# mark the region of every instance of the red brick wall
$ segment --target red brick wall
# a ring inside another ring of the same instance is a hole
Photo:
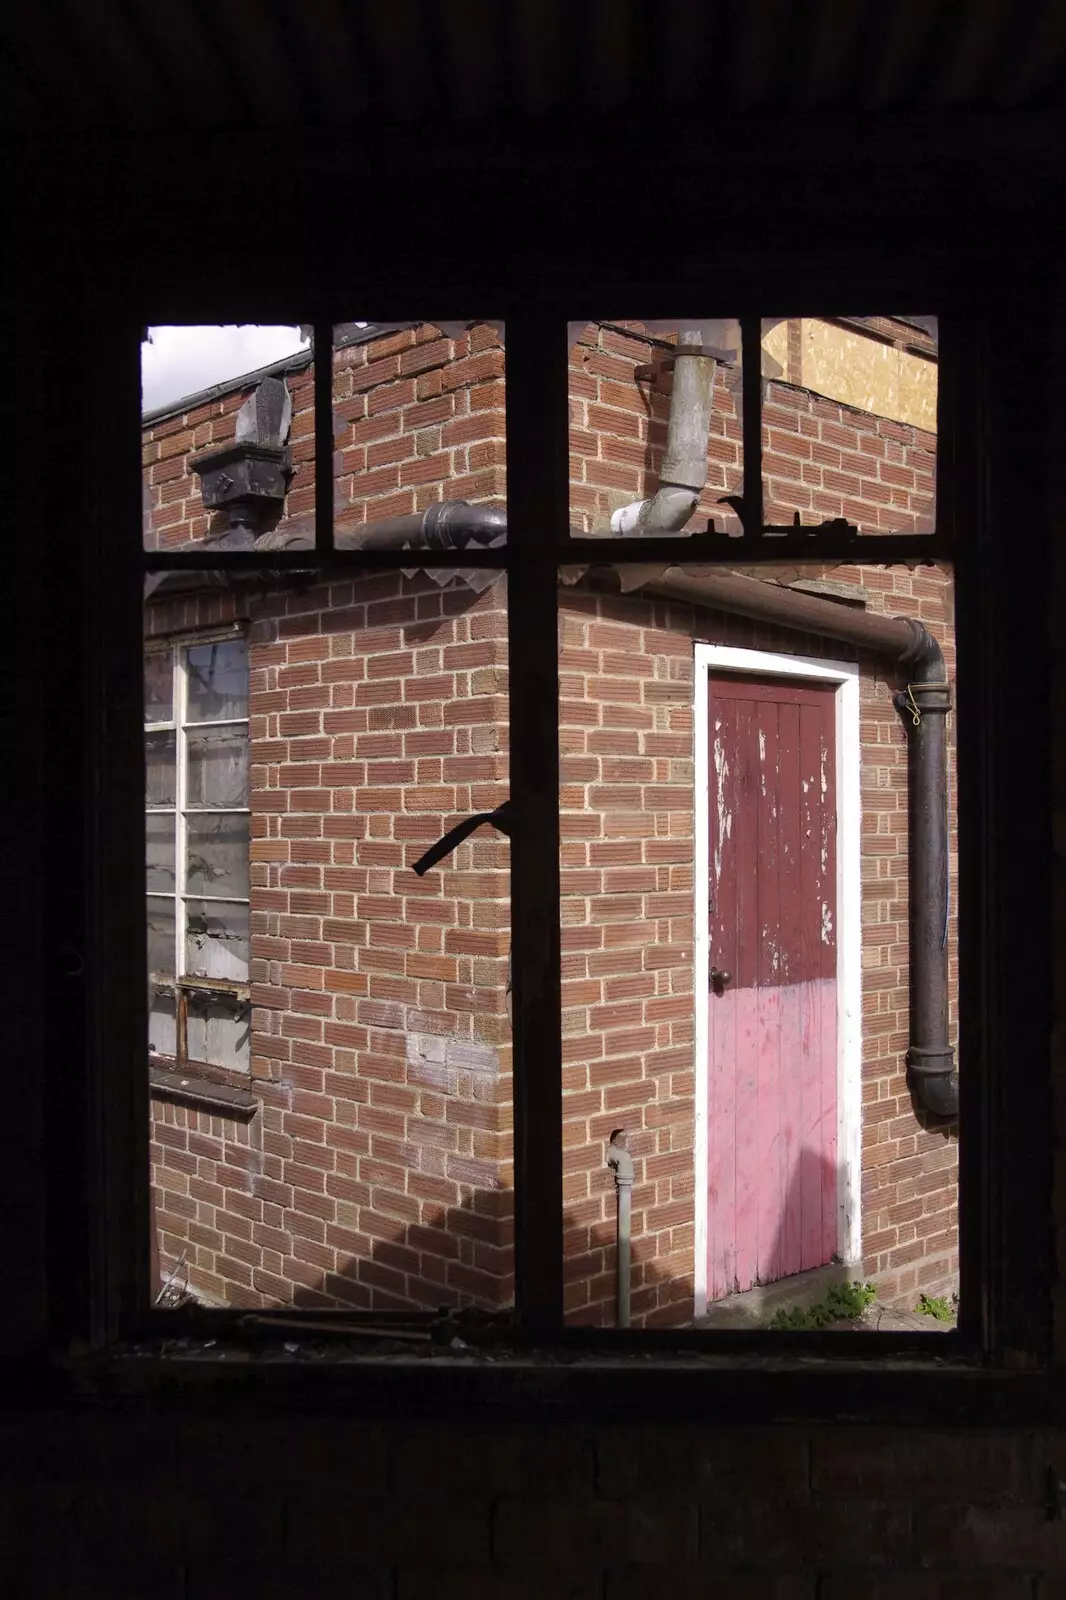
[[[506,792],[505,593],[389,576],[264,596],[169,603],[153,609],[153,628],[188,630],[241,610],[252,634],[254,1079],[264,1107],[248,1128],[158,1104],[155,1158],[165,1267],[185,1251],[193,1288],[229,1299],[370,1304],[506,1299],[510,1292],[510,1082],[503,990],[508,916],[505,843],[482,834],[421,882],[405,869],[456,814],[491,806]],[[568,1312],[584,1321],[608,1321],[613,1298],[612,1197],[603,1149],[611,1127],[626,1123],[636,1152],[634,1309],[640,1318],[667,1323],[691,1316],[693,1257],[692,638],[847,656],[849,652],[666,602],[570,590],[561,602],[565,1088],[563,1118]],[[903,1076],[907,1023],[906,743],[882,668],[869,661],[862,676],[864,985],[864,1270],[880,1275],[887,1298],[950,1287],[956,1267],[954,1144],[916,1121]],[[341,350],[334,359],[338,524],[411,510],[443,497],[500,500],[504,494],[502,349],[491,328],[447,341],[425,326]],[[846,514],[870,529],[927,511],[932,439],[776,383],[766,415],[770,516]],[[599,527],[616,505],[654,490],[669,396],[633,376],[652,350],[634,334],[589,329],[571,357],[574,512]],[[174,544],[207,531],[187,454],[230,438],[240,394],[146,431],[150,538]],[[860,568],[831,574],[862,587],[870,609],[920,616],[941,639],[953,678],[950,581],[943,573]],[[719,367],[703,514],[735,526],[715,500],[740,484],[737,374]],[[297,470],[284,521],[311,523],[310,370],[291,376]]]

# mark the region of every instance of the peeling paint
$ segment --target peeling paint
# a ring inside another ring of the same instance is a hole
[[[726,784],[730,771],[721,741],[717,738],[714,743],[713,755],[716,777],[717,830],[715,844],[714,864],[715,884],[720,882],[724,841],[731,836],[731,815],[726,806]]]
[[[822,916],[821,937],[823,944],[829,945],[831,943],[833,927],[833,919],[831,910],[827,903],[823,901],[822,906]]]

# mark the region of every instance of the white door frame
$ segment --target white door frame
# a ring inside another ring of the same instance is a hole
[[[694,1147],[695,1184],[694,1295],[697,1318],[707,1310],[708,1187],[709,919],[708,915],[710,768],[708,741],[709,674],[713,669],[755,675],[786,676],[835,684],[837,832],[838,1171],[838,1253],[846,1264],[860,1260],[862,1252],[861,1195],[862,1054],[861,897],[859,667],[853,664],[696,642],[694,696],[695,860],[695,1114]]]

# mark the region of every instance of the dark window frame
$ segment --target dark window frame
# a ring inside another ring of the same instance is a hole
[[[1047,558],[1040,484],[1011,457],[1034,424],[1035,395],[1009,401],[993,387],[994,353],[973,294],[941,319],[938,534],[879,538],[867,559],[946,558],[956,563],[958,648],[965,681],[959,705],[960,875],[967,914],[960,929],[962,1101],[960,1196],[963,1316],[951,1358],[1006,1368],[1039,1369],[1048,1355],[1050,1140],[1022,1138],[1003,1111],[1017,1093],[1046,1107],[1049,986],[1045,963],[1027,962],[1007,929],[1036,904],[1043,907],[1046,950],[1046,897],[1034,889],[1044,861],[1033,843],[1017,847],[1016,823],[1049,815],[1040,751],[1021,762],[1034,787],[1021,805],[1002,758],[1016,747],[1019,710],[1006,699],[995,655],[1011,648],[1025,655],[1027,688],[1040,683],[1043,649],[1016,603]],[[562,1329],[559,972],[557,718],[543,714],[556,692],[556,565],[588,557],[646,561],[661,553],[648,541],[556,544],[543,530],[569,525],[565,317],[576,298],[532,290],[501,310],[507,319],[509,546],[478,561],[510,571],[511,717],[524,732],[512,755],[512,793],[520,799],[524,823],[513,849],[517,1313],[523,1339],[602,1349],[620,1338]],[[79,590],[88,668],[86,949],[144,946],[138,922],[144,856],[130,819],[140,815],[140,605],[143,570],[195,565],[197,558],[141,556],[139,461],[111,419],[139,416],[138,325],[113,308],[100,331],[108,345],[96,382],[108,384],[107,429],[98,407],[93,433],[93,501]],[[105,1346],[151,1328],[148,1305],[147,1081],[128,1066],[144,1055],[143,1015],[128,996],[146,992],[132,963],[115,968],[86,964],[88,1156],[85,1193],[90,1221],[71,1226],[72,1205],[60,1206],[51,1239],[53,1295],[65,1308],[53,1321],[58,1333],[83,1331]],[[832,1354],[869,1365],[896,1350],[919,1354],[913,1341],[830,1335]],[[411,557],[329,552],[320,504],[315,555],[330,570],[408,565]],[[706,1335],[736,1377],[736,1358],[792,1348],[779,1337]],[[873,303],[942,304],[921,283],[909,294],[862,282]],[[632,1335],[625,1342],[664,1352],[693,1347],[692,1334]],[[1039,738],[1048,727],[1046,694],[1025,704],[1020,721]],[[1029,565],[1026,583],[1010,566],[1011,537],[1021,526]],[[198,321],[202,304],[151,308],[155,320]],[[744,561],[781,559],[784,540],[762,549],[745,540]],[[1017,359],[1040,374],[1042,354],[1033,333]],[[1031,999],[1021,1017],[1001,998],[1012,983]],[[84,1264],[61,1289],[55,1284],[56,1262]],[[817,302],[842,304],[844,293],[822,279]],[[318,480],[330,459],[329,436],[318,430]],[[930,1364],[946,1355],[941,1341],[920,1351]],[[801,1347],[824,1355],[826,1340],[807,1335]],[[666,312],[678,301],[659,287],[653,296]],[[114,561],[116,520],[123,528],[122,560]],[[762,306],[776,303],[769,281],[757,293]],[[232,553],[223,564],[245,568],[255,562]],[[807,559],[824,560],[837,552],[821,544]],[[731,300],[727,273],[714,299]],[[601,305],[615,293],[600,284],[595,297]],[[648,303],[636,288],[624,303]]]

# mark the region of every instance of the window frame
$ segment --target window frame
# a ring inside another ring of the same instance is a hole
[[[1011,605],[1034,580],[989,575],[1016,525],[1026,529],[1031,563],[1047,562],[1038,481],[1009,457],[1034,426],[1034,408],[994,391],[992,337],[980,328],[965,335],[961,312],[941,322],[941,419],[938,440],[938,535],[877,538],[878,559],[931,558],[941,543],[956,567],[958,656],[967,663],[967,693],[958,713],[960,806],[969,820],[959,840],[962,890],[974,912],[960,930],[963,1119],[967,1132],[960,1151],[963,1323],[951,1343],[951,1357],[1034,1371],[1047,1359],[1049,1307],[1032,1299],[1050,1280],[1049,1141],[1037,1150],[1003,1118],[1011,1066],[1033,1099],[1048,1103],[1045,1042],[1051,989],[1044,964],[1026,963],[1009,935],[1011,909],[1025,904],[1038,938],[1047,930],[1046,895],[1025,901],[1043,867],[1033,847],[1007,858],[1003,842],[1013,822],[1048,811],[1039,753],[1023,765],[1037,786],[1021,807],[998,760],[1018,728],[1018,707],[1006,705],[995,653],[1012,645],[1040,664],[1043,650]],[[522,794],[523,826],[513,846],[516,1175],[516,1266],[524,1286],[518,1310],[522,1338],[603,1349],[620,1338],[561,1328],[561,1252],[553,1235],[561,1210],[561,1141],[546,1106],[559,1103],[558,1033],[558,902],[557,723],[543,712],[558,688],[555,643],[556,569],[591,555],[577,540],[557,545],[542,533],[568,514],[565,341],[551,342],[570,306],[545,290],[501,310],[507,313],[509,545],[478,560],[510,572],[511,722],[524,730],[512,759],[512,790]],[[100,1018],[115,1017],[127,1041],[133,1037],[127,995],[119,1002],[105,980],[86,996],[95,1022],[91,1103],[123,1111],[92,1135],[97,1162],[92,1186],[106,1202],[93,1238],[93,1259],[111,1269],[95,1279],[91,1324],[99,1343],[146,1327],[147,1200],[144,1180],[129,1184],[147,1137],[144,1095],[121,1075],[122,1051],[103,1049]],[[124,506],[126,526],[136,526],[117,583],[91,562],[86,592],[121,635],[107,643],[93,630],[95,679],[89,744],[121,755],[116,780],[121,789],[143,760],[140,716],[132,746],[127,721],[99,717],[102,695],[139,644],[140,593],[144,571],[202,565],[202,558],[145,557],[139,547],[140,461],[112,436],[95,458],[98,469],[120,464],[121,493],[103,494],[102,505]],[[828,1353],[875,1364],[897,1349],[915,1358],[915,1342],[865,1335],[817,1335],[799,1338],[806,1355]],[[117,314],[108,335],[121,335],[122,413],[133,416],[139,391],[137,330]],[[789,1355],[789,1338],[713,1334],[712,1346],[736,1376],[735,1353]],[[411,554],[322,552],[315,555],[329,571],[409,566]],[[598,557],[644,562],[664,553],[643,540],[615,552],[620,541],[596,540]],[[663,1352],[692,1347],[693,1335],[632,1335],[625,1343]],[[1000,998],[1005,974],[1033,999],[1013,1017]],[[1025,705],[1022,724],[1038,734],[1047,730],[1046,696]],[[259,560],[218,551],[211,564],[246,570]],[[1031,331],[1019,357],[1039,371],[1043,352]],[[763,552],[745,542],[744,562],[781,559],[783,543]],[[307,554],[274,552],[270,567],[307,565]],[[130,931],[130,904],[121,895],[110,925]],[[942,1366],[948,1350],[921,1337],[921,1356]],[[951,548],[956,519],[969,530],[965,551]],[[117,822],[105,823],[97,807],[93,828],[114,838]],[[90,884],[89,915],[99,914],[104,897]],[[932,1384],[924,1385],[922,1407],[936,1409]],[[1023,1237],[1033,1244],[1029,1253],[1002,1247]],[[821,545],[806,558],[821,561],[836,552]],[[330,451],[319,429],[318,470]],[[900,1392],[888,1370],[880,1394]],[[839,291],[822,289],[820,299],[839,303]],[[934,296],[916,294],[912,303],[937,304]],[[192,308],[170,320],[200,320]],[[106,531],[97,518],[97,548]],[[536,607],[542,624],[527,626]],[[987,471],[990,449],[999,471]]]
[[[250,710],[246,702],[245,716],[205,721],[188,720],[188,652],[198,646],[242,640],[245,645],[246,677],[250,688],[246,630],[238,623],[223,629],[208,629],[145,640],[145,657],[168,654],[172,663],[170,720],[143,723],[145,738],[156,732],[173,731],[175,739],[174,804],[168,807],[145,804],[145,816],[174,816],[174,893],[145,889],[146,901],[167,899],[174,904],[174,970],[169,984],[155,982],[155,974],[148,972],[149,991],[172,992],[175,999],[175,1055],[149,1050],[149,1062],[168,1070],[208,1069],[245,1082],[251,1075],[250,1038],[246,1065],[236,1066],[212,1062],[188,1054],[188,1006],[190,995],[225,995],[241,1005],[251,1015],[251,978],[242,981],[187,974],[188,900],[193,899],[230,906],[243,905],[248,909],[250,930],[251,894],[243,898],[188,894],[188,816],[244,816],[249,820],[245,845],[250,869],[251,807],[192,807],[187,804],[189,732],[195,728],[238,727],[243,730],[247,761],[250,768]]]

